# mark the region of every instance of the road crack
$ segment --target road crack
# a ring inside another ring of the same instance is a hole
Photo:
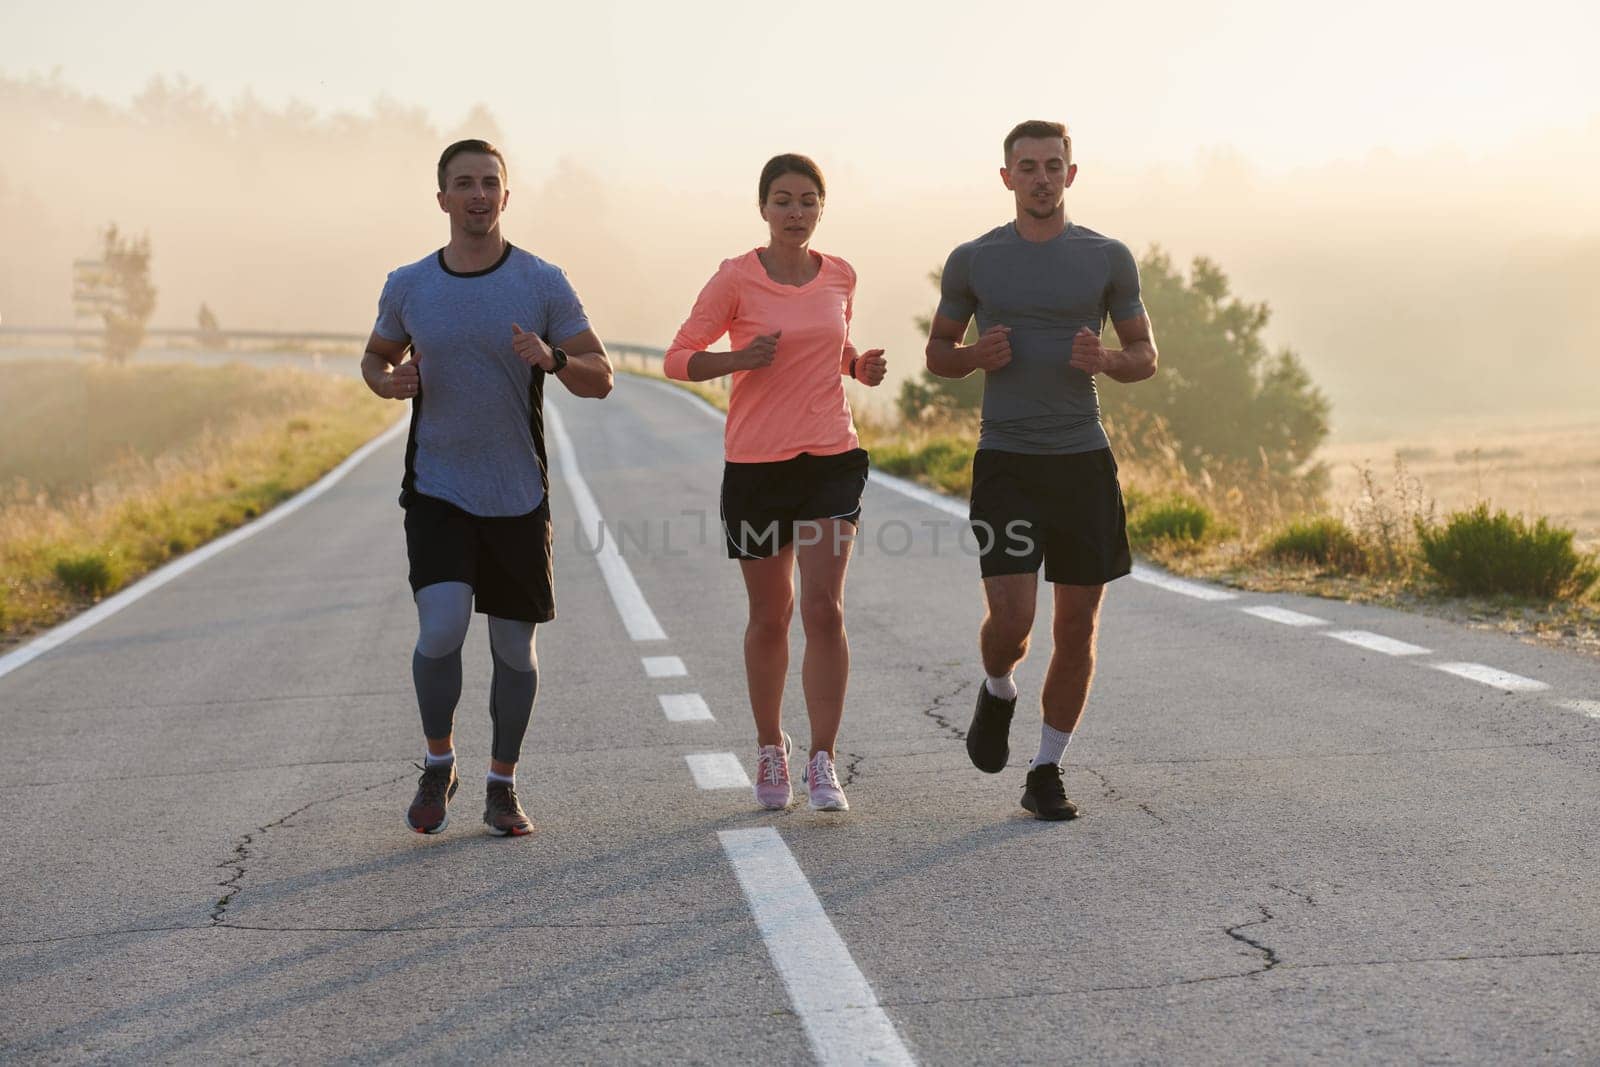
[[[1259,941],[1240,932],[1246,929],[1264,925],[1275,918],[1265,905],[1257,904],[1262,917],[1253,921],[1239,924],[1225,929],[1227,936],[1248,946],[1253,950],[1262,954],[1264,961],[1264,965],[1249,973],[1245,976],[1263,974],[1275,968],[1282,962],[1276,950]]]
[[[343,791],[334,795],[313,800],[279,818],[256,827],[236,840],[233,851],[227,859],[216,865],[217,869],[232,871],[229,876],[215,885],[224,891],[210,909],[209,918],[212,926],[222,926],[228,909],[240,889],[250,861],[256,854],[254,848],[258,839],[273,829],[286,825],[289,821],[316,806],[394,784],[410,776],[407,772],[377,783]]]
[[[931,707],[924,708],[922,713],[942,729],[958,740],[966,740],[966,731],[954,723],[945,713],[950,707],[950,702],[967,690],[972,683],[964,680],[948,693],[935,696]]]

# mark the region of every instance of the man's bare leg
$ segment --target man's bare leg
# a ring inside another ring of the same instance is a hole
[[[1011,673],[1026,654],[1035,612],[1037,589],[1037,574],[988,576],[984,581],[986,614],[980,630],[980,651],[987,677],[980,685],[973,719],[966,738],[967,752],[974,765],[986,773],[1000,773],[1009,758],[1009,729],[1018,694]]]

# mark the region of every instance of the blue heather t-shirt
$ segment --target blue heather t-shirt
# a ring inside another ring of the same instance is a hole
[[[1069,454],[1107,448],[1093,376],[1069,366],[1073,336],[1085,325],[1099,335],[1106,317],[1122,322],[1143,314],[1136,261],[1125,244],[1070,222],[1063,234],[1044,242],[1027,241],[1011,222],[953,250],[942,273],[939,315],[963,323],[975,315],[980,332],[998,324],[1010,327],[1011,362],[999,370],[986,373],[979,447],[1028,454]]]
[[[493,268],[462,274],[445,267],[442,251],[391,272],[382,292],[374,332],[392,341],[411,343],[421,378],[420,395],[414,400],[406,488],[446,501],[478,517],[525,515],[543,502],[545,487],[542,397],[544,373],[523,362],[513,351],[513,323],[554,345],[590,328],[581,304],[564,273],[558,267],[511,245]]]

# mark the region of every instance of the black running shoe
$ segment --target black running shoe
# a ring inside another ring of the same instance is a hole
[[[1038,819],[1054,821],[1073,819],[1079,815],[1079,809],[1065,794],[1060,767],[1055,764],[1044,764],[1029,769],[1021,802],[1022,807],[1036,815]]]
[[[1009,728],[1016,704],[1016,699],[1004,700],[991,694],[985,681],[980,680],[974,716],[966,737],[966,746],[971,761],[978,769],[987,773],[998,773],[1004,769],[1009,755]]]
[[[453,761],[446,764],[437,764],[423,767],[417,791],[406,815],[407,826],[419,833],[432,834],[440,832],[446,827],[448,803],[460,786]]]

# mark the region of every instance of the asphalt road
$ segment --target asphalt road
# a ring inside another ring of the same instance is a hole
[[[1126,579],[1108,592],[1096,689],[1065,771],[1083,818],[1046,825],[1018,808],[1044,656],[1026,661],[1010,768],[992,778],[970,768],[961,742],[977,686],[978,579],[956,515],[879,482],[871,485],[846,608],[855,665],[840,751],[852,812],[758,812],[746,788],[701,788],[754,767],[740,650],[745,597],[716,527],[721,428],[688,396],[629,378],[604,403],[555,398],[569,448],[555,448],[558,620],[540,631],[541,692],[519,779],[539,832],[526,840],[489,838],[478,821],[488,740],[486,633],[474,625],[457,736],[466,779],[445,834],[422,838],[403,827],[421,747],[408,670],[414,627],[397,505],[401,444],[383,446],[322,496],[0,679],[6,774],[0,781],[0,1058],[7,1062],[377,1062],[921,1063],[1600,1062],[1600,881],[1597,870],[1600,673],[1594,661],[1433,620],[1359,606]],[[588,551],[584,496],[604,515],[617,557]],[[803,745],[798,619],[787,722]]]

